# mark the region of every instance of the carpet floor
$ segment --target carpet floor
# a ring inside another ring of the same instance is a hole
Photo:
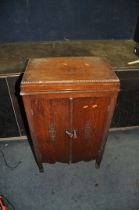
[[[12,170],[6,166],[5,162],[4,162],[2,153],[0,153],[0,194],[4,194],[14,206],[16,210],[93,210],[139,210],[139,129],[132,129],[134,130],[110,132],[107,143],[104,155],[100,169],[96,169],[95,166],[94,161],[85,162],[81,162],[69,165],[67,164],[57,163],[53,165],[49,164],[44,164],[44,173],[40,173],[29,145],[28,141],[24,141],[0,142],[0,149],[4,152],[6,160],[11,166],[15,166],[20,160],[21,162],[16,169]],[[8,210],[12,209],[10,205]]]

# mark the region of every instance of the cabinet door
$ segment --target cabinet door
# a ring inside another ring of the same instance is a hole
[[[110,102],[110,98],[108,97],[95,97],[91,98],[77,98],[73,100],[73,129],[75,129],[77,136],[77,138],[73,139],[72,142],[72,162],[74,162],[82,160],[87,160],[96,159],[96,157],[100,148],[101,144],[108,115],[108,106]]]
[[[32,133],[34,144],[34,146],[39,148],[38,150],[41,157],[42,158],[40,158],[42,162],[49,162],[53,163],[57,161],[64,162],[69,162],[69,144],[66,134],[65,136],[65,131],[68,126],[69,128],[69,100],[67,99],[46,99],[45,95],[40,97],[40,95],[38,96],[30,96],[30,120]]]

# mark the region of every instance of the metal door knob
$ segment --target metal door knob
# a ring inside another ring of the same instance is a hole
[[[72,131],[66,130],[65,132],[70,138],[77,139],[77,133],[75,129]]]

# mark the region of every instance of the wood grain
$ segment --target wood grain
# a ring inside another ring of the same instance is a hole
[[[43,59],[38,62],[38,60],[32,62],[32,64],[28,66],[21,84],[21,95],[22,95],[34,146],[38,162],[40,164],[44,162],[54,163],[58,161],[67,163],[80,161],[83,160],[87,161],[96,159],[99,166],[100,164],[105,144],[108,130],[114,110],[117,94],[119,90],[119,81],[118,79],[107,62],[100,58],[75,58],[71,58]],[[68,64],[68,67],[60,68],[63,63]],[[87,63],[90,65],[89,69],[83,64]],[[68,82],[69,90],[67,90],[66,85]],[[64,74],[63,78],[60,80],[62,73]],[[48,85],[49,81],[51,84],[51,89]],[[52,71],[55,66],[56,70]],[[39,78],[39,70],[41,75]],[[68,71],[71,71],[69,75]]]

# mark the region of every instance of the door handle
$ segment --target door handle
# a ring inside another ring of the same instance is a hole
[[[73,139],[77,139],[77,131],[75,130],[73,130]]]
[[[77,131],[75,129],[72,131],[66,130],[65,132],[70,138],[77,139]]]

